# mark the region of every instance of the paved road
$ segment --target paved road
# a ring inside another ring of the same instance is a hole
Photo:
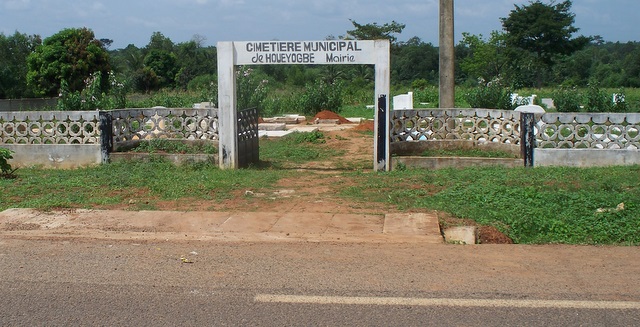
[[[638,248],[557,246],[411,244],[308,242],[242,242],[137,240],[133,241],[75,238],[24,239],[0,235],[0,326],[124,325],[129,326],[202,326],[209,325],[278,326],[301,325],[398,326],[640,326],[640,252]]]

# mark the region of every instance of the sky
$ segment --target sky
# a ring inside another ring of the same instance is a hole
[[[382,24],[394,21],[407,25],[398,38],[401,42],[418,36],[422,41],[438,45],[438,34],[439,0],[127,0],[0,0],[0,32],[10,36],[17,31],[23,34],[36,34],[46,38],[66,28],[77,28],[86,27],[94,31],[96,38],[106,38],[114,41],[109,49],[121,49],[132,43],[138,47],[146,47],[153,32],[160,32],[175,43],[188,42],[196,37],[204,42],[204,46],[215,46],[218,41],[310,40],[322,40],[330,36],[340,37],[353,28],[350,18],[360,24],[375,23]],[[640,28],[637,24],[640,0],[573,0],[572,12],[576,15],[575,26],[580,29],[574,36],[583,35],[588,36],[601,35],[605,41],[617,42],[640,41]],[[526,5],[530,0],[454,0],[456,43],[460,41],[462,32],[488,37],[493,30],[501,30],[500,18],[508,16],[515,4]]]

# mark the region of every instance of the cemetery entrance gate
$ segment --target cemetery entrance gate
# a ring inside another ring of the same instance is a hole
[[[376,106],[374,140],[374,170],[390,170],[389,141],[389,100],[390,78],[390,44],[388,40],[326,40],[322,41],[263,41],[217,42],[218,70],[219,159],[221,169],[238,169],[242,164],[239,159],[246,155],[239,152],[255,147],[238,146],[246,142],[247,130],[239,130],[240,123],[237,104],[235,67],[243,65],[287,65],[298,64],[307,65],[330,64],[356,64],[375,65],[375,102]]]

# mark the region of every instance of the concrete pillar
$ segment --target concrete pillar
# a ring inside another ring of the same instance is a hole
[[[439,74],[440,78],[439,93],[439,108],[455,108],[455,55],[454,32],[454,0],[440,0],[439,37]]]
[[[219,127],[218,131],[219,135],[219,165],[221,169],[235,169],[239,168],[238,162],[237,127],[237,118],[236,85],[234,51],[233,42],[218,42],[217,46],[218,58],[218,121]]]
[[[375,40],[375,100],[376,107],[374,137],[374,171],[391,171],[390,150],[389,124],[390,114],[389,106],[390,90],[390,42],[387,40]],[[386,109],[380,113],[380,104]],[[377,126],[385,126],[381,131]]]

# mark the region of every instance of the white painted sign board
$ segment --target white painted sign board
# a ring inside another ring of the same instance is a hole
[[[326,41],[264,41],[234,42],[235,58],[236,65],[260,65],[283,64],[375,64],[375,41],[353,40],[328,40]]]

